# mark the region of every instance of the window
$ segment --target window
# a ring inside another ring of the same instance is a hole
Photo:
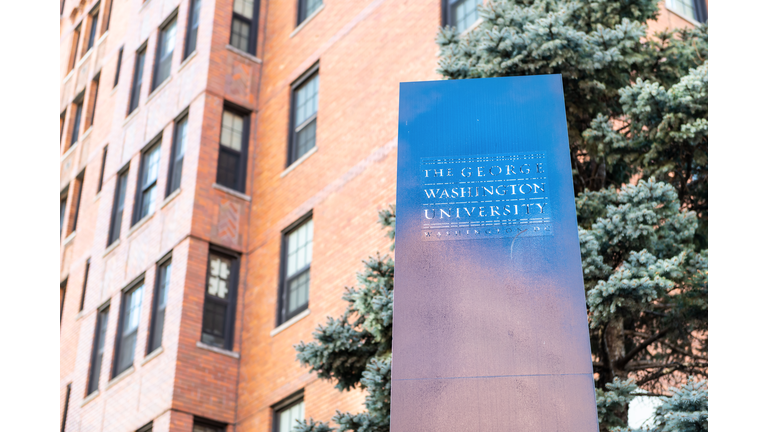
[[[478,20],[479,16],[477,9],[478,6],[483,4],[483,0],[445,0],[444,4],[445,24],[449,26],[455,26],[459,32],[462,32],[468,28]]]
[[[70,56],[69,69],[70,73],[74,68],[76,63],[78,47],[79,43],[79,39],[81,31],[81,25],[79,25],[74,29]]]
[[[79,312],[81,312],[82,311],[84,307],[84,303],[86,295],[86,291],[89,273],[91,259],[89,257],[86,262],[83,283],[82,287],[80,303],[79,308]]]
[[[74,106],[75,114],[72,121],[72,129],[70,143],[69,148],[73,145],[78,142],[79,136],[79,131],[82,117],[83,101],[84,95],[81,93],[74,101]]]
[[[113,88],[117,86],[119,80],[119,76],[120,72],[123,53],[123,48],[122,46],[119,50],[117,60],[116,70],[114,79]]]
[[[118,174],[111,218],[110,229],[108,239],[108,245],[111,245],[115,241],[119,239],[124,209],[124,205],[128,173],[128,169],[125,169],[124,171]]]
[[[65,432],[66,428],[66,422],[68,414],[69,400],[70,400],[72,383],[68,383],[66,389],[63,414],[62,415],[61,426],[60,431]]]
[[[98,390],[102,363],[105,346],[105,342],[109,311],[109,305],[107,304],[99,309],[97,317],[92,350],[91,359],[89,370],[87,389],[87,394],[89,395]]]
[[[77,227],[80,206],[84,181],[85,169],[75,178],[75,194],[77,194],[73,197],[74,205],[74,214],[72,218],[71,230],[69,230],[68,235],[76,231]]]
[[[102,19],[103,23],[101,32],[102,36],[109,28],[109,26],[111,15],[113,0],[105,0],[105,14]]]
[[[88,22],[89,35],[88,37],[87,44],[85,52],[87,52],[93,48],[96,38],[98,31],[98,16],[99,12],[98,5],[92,9],[93,10],[89,13]]]
[[[101,162],[99,178],[97,190],[97,193],[101,192],[103,185],[103,181],[107,156],[107,152],[108,146],[105,146],[102,152],[102,158]]]
[[[64,281],[60,283],[60,323],[63,316],[63,310],[66,291],[68,279],[65,279]]]
[[[96,106],[99,86],[100,78],[100,74],[97,74],[94,78],[91,83],[89,97],[88,96],[90,108],[86,120],[86,127],[89,128],[93,125],[95,117],[96,111]]]
[[[238,270],[238,260],[236,256],[214,250],[209,251],[208,280],[204,302],[203,324],[201,341],[206,344],[226,349],[231,349],[232,345]]]
[[[138,429],[136,432],[152,432],[153,428],[153,421],[149,421],[151,422],[147,424]]]
[[[298,0],[298,16],[297,25],[301,24],[304,21],[320,8],[323,4],[322,0]]]
[[[248,144],[249,128],[249,119],[248,115],[225,106],[222,119],[216,183],[237,191],[244,192],[245,188],[246,153]]]
[[[188,121],[187,114],[175,122],[174,133],[174,137],[171,154],[171,158],[169,168],[168,187],[166,192],[166,196],[170,195],[171,193],[180,188],[183,163],[187,139]]]
[[[278,405],[275,407],[274,426],[273,428],[274,432],[291,432],[298,423],[304,420],[304,407],[303,392],[298,396],[294,396],[287,401]]]
[[[60,236],[62,235],[65,218],[66,206],[68,195],[68,185],[60,193]]]
[[[153,213],[155,209],[156,199],[157,181],[159,168],[159,164],[161,143],[161,137],[158,137],[155,144],[141,154],[141,162],[136,193],[136,197],[133,221],[133,225],[143,218]]]
[[[666,8],[692,21],[705,22],[707,21],[707,5],[705,0],[667,0],[666,4]]]
[[[172,60],[176,37],[176,21],[175,17],[167,24],[161,28],[158,41],[154,75],[152,85],[152,90],[155,89],[170,76]]]
[[[140,93],[143,77],[144,64],[146,52],[146,43],[136,52],[136,59],[134,67],[134,72],[128,114],[132,113],[138,106],[140,97]]]
[[[288,166],[297,160],[315,146],[317,110],[318,110],[318,94],[319,76],[317,72],[317,65],[301,78],[292,88],[291,131],[289,141]]]
[[[190,0],[190,8],[188,14],[188,22],[186,38],[185,42],[184,59],[188,58],[196,49],[197,34],[199,25],[200,18],[201,0]]]
[[[280,300],[280,316],[279,323],[285,322],[308,307],[310,276],[310,266],[312,258],[313,238],[313,221],[310,215],[283,233],[283,254],[281,266],[283,270],[282,285]]]
[[[60,115],[60,142],[63,137],[63,132],[65,123],[66,115],[66,108]]]
[[[216,422],[205,419],[199,418],[195,418],[192,432],[225,432],[226,425]]]
[[[162,341],[165,313],[167,302],[168,290],[170,285],[171,269],[171,260],[167,259],[158,266],[156,275],[155,290],[153,297],[153,305],[152,320],[150,328],[149,341],[147,353],[150,353],[162,345]]]
[[[116,337],[115,358],[113,373],[113,377],[118,375],[133,365],[142,299],[144,285],[142,280],[131,287],[123,293],[121,303],[118,333]]]
[[[254,0],[234,0],[232,24],[231,33],[230,44],[236,48],[248,53],[255,55],[256,51],[256,29],[258,21],[258,1]]]

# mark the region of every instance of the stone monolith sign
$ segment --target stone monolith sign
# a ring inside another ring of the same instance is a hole
[[[598,431],[594,386],[561,75],[519,77],[404,83],[400,86],[397,189],[397,222],[392,383],[391,428],[392,432],[443,431],[548,431]]]

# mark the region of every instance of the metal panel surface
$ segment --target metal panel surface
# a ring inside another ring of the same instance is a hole
[[[448,81],[401,83],[398,143],[396,269],[395,278],[391,431],[598,431],[598,426],[563,92],[561,75],[532,76]]]

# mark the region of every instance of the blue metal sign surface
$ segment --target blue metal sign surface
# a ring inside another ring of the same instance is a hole
[[[561,76],[555,75],[538,76],[408,83],[401,83],[398,148],[397,221],[391,431],[598,431],[590,349]]]

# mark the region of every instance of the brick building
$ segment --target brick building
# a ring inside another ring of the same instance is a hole
[[[293,344],[309,340],[316,325],[344,311],[340,297],[370,253],[388,248],[388,241],[375,223],[377,210],[395,201],[398,82],[436,79],[437,46],[433,43],[437,28],[446,21],[465,28],[477,20],[469,0],[260,0],[62,0],[60,26],[61,282],[60,413],[65,431],[284,431],[286,422],[301,417],[329,420],[336,410],[362,410],[362,392],[341,393],[297,364]],[[667,0],[672,12],[664,9],[654,28],[693,25],[698,13],[692,0]]]

